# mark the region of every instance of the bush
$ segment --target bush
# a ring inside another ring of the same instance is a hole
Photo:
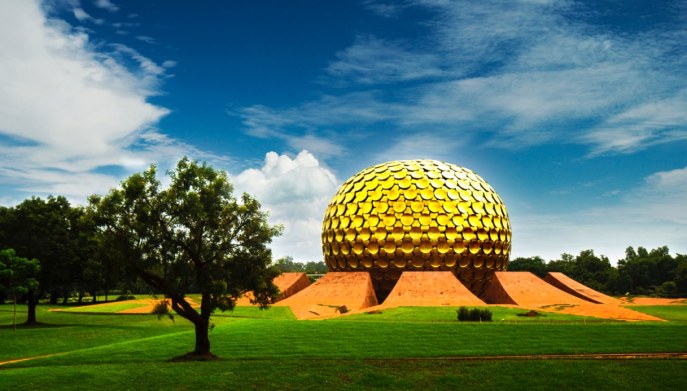
[[[135,299],[135,296],[128,294],[124,294],[119,296],[116,298],[116,301],[133,300]]]
[[[467,307],[461,306],[457,311],[457,316],[459,321],[492,321],[492,315],[491,311],[485,308],[474,308],[468,309]]]

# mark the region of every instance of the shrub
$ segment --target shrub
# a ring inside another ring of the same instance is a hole
[[[461,306],[457,311],[457,316],[459,321],[492,321],[492,315],[491,311],[485,308],[474,308],[468,309],[467,307]]]

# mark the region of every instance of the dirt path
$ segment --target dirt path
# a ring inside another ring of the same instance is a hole
[[[500,360],[602,360],[617,360],[656,359],[687,360],[687,353],[663,352],[653,353],[597,353],[575,354],[547,354],[525,355],[507,355],[485,356],[461,356],[439,357],[420,357],[398,358],[376,359],[365,359],[364,361],[371,362],[384,361],[382,362],[397,361],[477,361]],[[0,366],[9,364],[58,355],[63,353],[51,354],[4,361],[0,361]],[[349,359],[328,359],[334,361],[343,361]],[[323,361],[323,358],[313,358],[313,360]]]
[[[36,356],[22,358],[4,361],[0,361],[0,366],[19,362],[27,361],[35,359],[44,358],[54,356],[63,353],[55,353],[51,354]]]

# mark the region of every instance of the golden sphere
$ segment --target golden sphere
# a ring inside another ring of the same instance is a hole
[[[494,272],[507,269],[511,245],[511,229],[506,208],[500,197],[489,184],[471,170],[447,163],[431,160],[404,160],[384,163],[367,168],[347,180],[338,191],[329,204],[325,213],[322,230],[322,244],[325,262],[330,271],[370,271],[380,301],[386,297],[403,271],[450,271],[478,296],[492,278]]]

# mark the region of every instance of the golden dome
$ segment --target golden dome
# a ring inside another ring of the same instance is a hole
[[[480,294],[495,272],[505,269],[508,263],[511,244],[511,229],[506,208],[499,196],[487,182],[469,169],[433,160],[406,160],[383,163],[363,170],[346,181],[332,199],[325,213],[322,231],[323,256],[330,271],[370,271],[380,301],[385,298],[403,271],[450,271],[476,294]]]

